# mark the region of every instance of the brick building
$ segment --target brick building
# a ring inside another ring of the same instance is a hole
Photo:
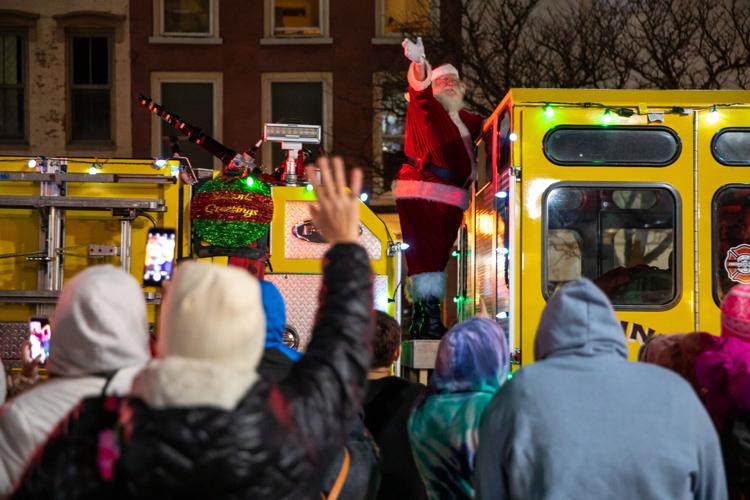
[[[383,148],[397,149],[404,133],[398,120],[378,113],[376,105],[379,73],[386,71],[405,71],[406,65],[400,45],[403,25],[425,23],[426,12],[421,0],[253,0],[131,0],[130,5],[132,66],[131,85],[134,95],[141,91],[234,149],[246,148],[261,137],[263,122],[311,123],[323,125],[324,149],[344,155],[350,163],[369,167],[380,164]],[[133,153],[138,156],[156,156],[169,153],[169,135],[176,134],[132,101]],[[183,139],[180,143],[182,152],[204,165],[211,160],[206,153]],[[261,152],[265,169],[281,160],[281,152],[266,144]],[[374,186],[382,192],[387,186]]]

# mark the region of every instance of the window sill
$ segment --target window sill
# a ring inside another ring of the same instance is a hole
[[[23,139],[0,139],[0,150],[11,150],[26,149],[29,147],[29,143]]]
[[[289,37],[269,38],[268,37],[260,39],[260,45],[328,45],[333,44],[333,39],[330,37]]]
[[[153,36],[148,38],[148,42],[152,44],[183,44],[206,45],[219,45],[223,44],[223,39],[219,37],[183,37],[161,36]]]
[[[371,39],[371,43],[374,45],[401,45],[403,38],[399,35],[392,36],[379,36]]]

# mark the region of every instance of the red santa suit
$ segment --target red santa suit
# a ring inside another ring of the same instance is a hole
[[[465,211],[468,207],[470,194],[467,188],[475,174],[474,141],[480,136],[483,120],[481,116],[463,110],[449,113],[433,95],[431,83],[434,74],[447,73],[440,66],[433,71],[425,64],[427,75],[424,81],[417,80],[414,75],[415,68],[413,63],[408,72],[409,104],[407,108],[404,151],[410,163],[403,163],[394,190],[403,238],[410,246],[405,254],[409,275],[412,279],[412,294],[415,299],[442,298],[445,290],[445,269]],[[448,72],[457,72],[451,65]]]

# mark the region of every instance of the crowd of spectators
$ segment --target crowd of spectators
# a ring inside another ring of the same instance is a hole
[[[401,353],[401,328],[394,319],[373,309],[372,273],[366,252],[358,244],[358,198],[363,176],[355,169],[348,187],[342,161],[320,159],[321,181],[311,218],[332,246],[324,258],[320,302],[311,341],[303,354],[284,346],[285,306],[279,290],[239,269],[194,261],[182,262],[164,292],[154,357],[150,352],[146,307],[139,284],[128,274],[111,266],[91,266],[66,283],[56,308],[46,381],[36,382],[36,363],[25,353],[23,374],[0,378],[0,498],[152,498],[533,499],[538,498],[747,499],[750,483],[750,286],[735,286],[723,300],[721,336],[697,333],[654,336],[643,348],[640,363],[629,362],[626,341],[607,296],[592,282],[582,278],[561,287],[547,303],[534,340],[534,363],[511,374],[506,334],[494,321],[477,317],[457,324],[439,340],[435,369],[426,387],[394,375],[393,367]]]

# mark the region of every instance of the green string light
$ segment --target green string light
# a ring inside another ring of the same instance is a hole
[[[315,189],[314,188],[313,184],[309,183],[305,186],[306,191],[311,192]]]
[[[550,104],[546,104],[544,107],[544,113],[547,118],[552,118],[554,115],[554,109]]]

